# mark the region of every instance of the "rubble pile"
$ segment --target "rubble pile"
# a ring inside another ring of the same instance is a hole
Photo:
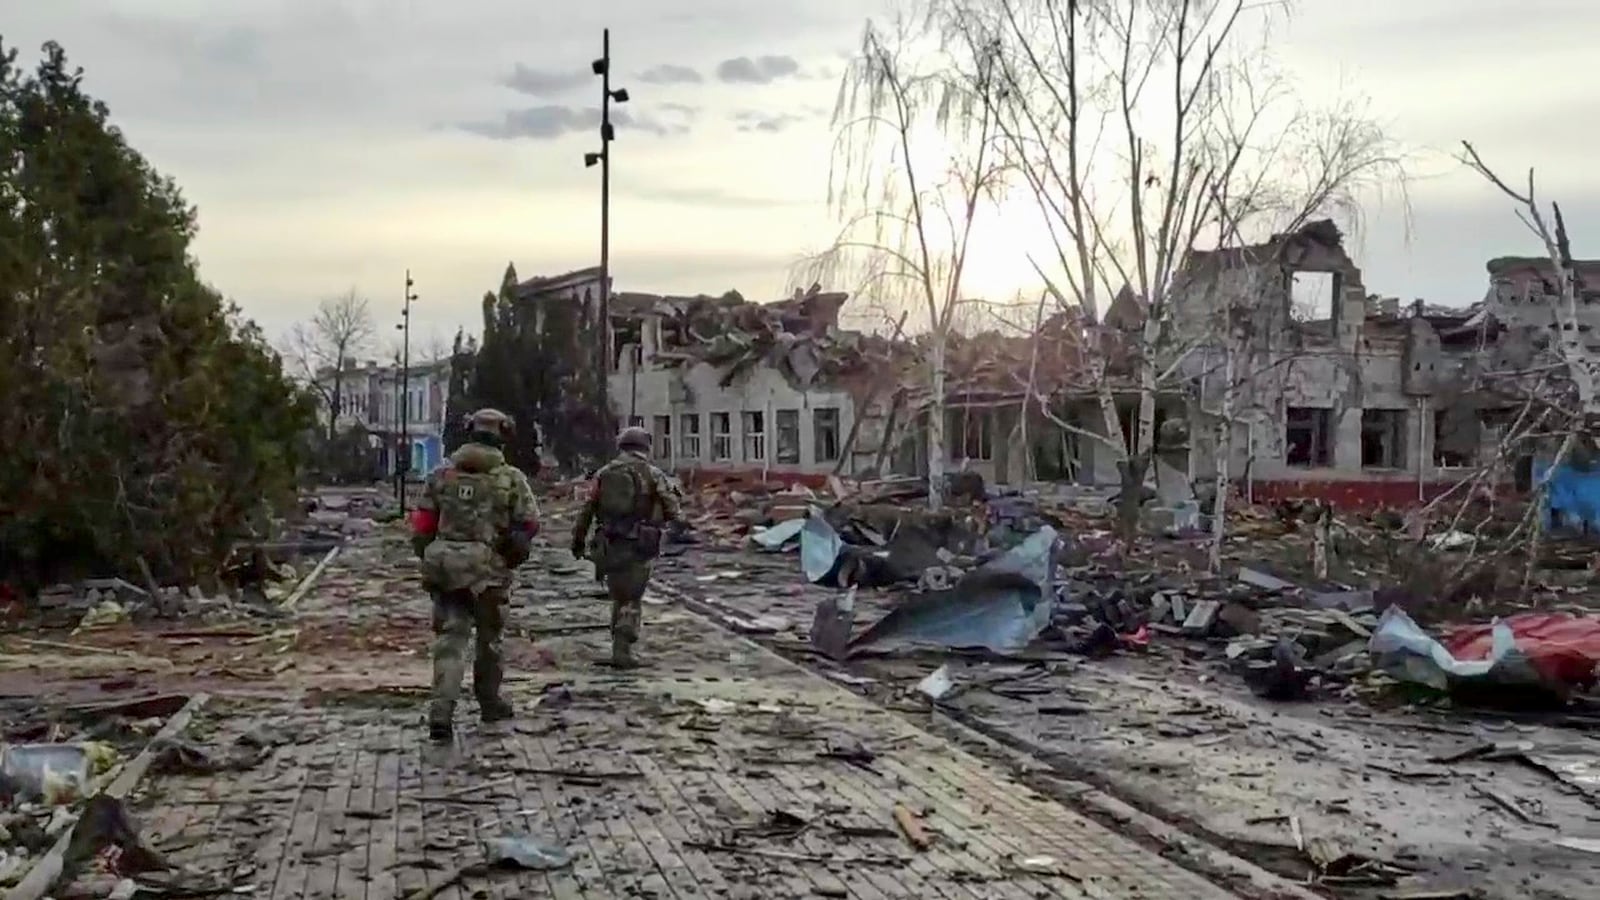
[[[70,628],[76,633],[154,619],[214,622],[255,616],[273,618],[283,615],[281,608],[319,561],[350,538],[368,534],[381,522],[395,519],[399,510],[391,495],[371,489],[329,490],[308,494],[301,503],[301,515],[294,520],[276,520],[270,524],[271,538],[238,543],[219,571],[217,581],[208,585],[156,585],[153,579],[142,585],[118,578],[90,578],[47,586],[33,598],[13,600],[0,607],[5,619],[24,620],[37,629]]]
[[[1333,515],[1324,505],[1303,501],[1231,505],[1222,556],[1227,577],[1203,575],[1212,536],[1207,527],[1153,530],[1130,543],[1114,539],[1112,490],[1071,485],[1037,485],[1023,491],[987,485],[973,472],[947,475],[942,512],[928,512],[926,480],[914,476],[863,480],[829,477],[822,488],[788,485],[747,474],[700,474],[684,492],[685,526],[674,534],[669,556],[694,543],[711,552],[796,553],[804,581],[835,590],[814,609],[811,648],[834,660],[904,642],[1008,656],[1062,653],[1093,657],[1122,652],[1172,652],[1231,671],[1260,696],[1274,700],[1373,693],[1403,682],[1443,695],[1459,693],[1460,678],[1411,677],[1393,652],[1377,650],[1374,637],[1401,621],[1485,621],[1487,587],[1458,577],[1505,527],[1479,527],[1468,541],[1452,529],[1423,533],[1396,511]],[[1587,687],[1582,678],[1524,678],[1542,694],[1578,697]],[[1585,575],[1567,562],[1576,552],[1560,546],[1544,549],[1542,560],[1560,574]],[[883,612],[876,622],[856,623],[857,591],[874,591],[870,608]],[[1586,635],[1581,624],[1540,624]],[[1575,589],[1546,586],[1545,599]],[[1452,594],[1443,597],[1440,586],[1453,579]],[[1516,612],[1502,596],[1497,610]],[[1442,646],[1455,649],[1448,627]]]
[[[30,872],[54,856],[60,872],[99,867],[112,884],[138,872],[167,868],[158,854],[142,842],[113,781],[131,768],[170,773],[211,775],[254,768],[270,753],[278,739],[261,732],[240,733],[231,743],[208,747],[180,739],[162,727],[185,715],[181,712],[192,699],[186,694],[157,694],[127,699],[46,709],[33,704],[0,706],[0,886],[8,888],[39,878]],[[101,855],[108,846],[118,846],[121,855]]]
[[[721,296],[674,297],[622,293],[615,298],[613,308],[622,311],[649,312],[660,316],[664,347],[655,352],[655,360],[668,365],[703,361],[725,368],[723,384],[728,384],[755,366],[770,365],[799,387],[810,385],[820,377],[835,377],[852,373],[887,370],[897,350],[885,337],[838,329],[838,313],[849,294],[823,291],[815,284],[809,291],[797,290],[790,299],[764,304],[749,302],[735,290]]]
[[[901,337],[898,327],[894,336],[839,328],[839,315],[850,295],[842,292],[824,292],[816,283],[807,291],[797,289],[791,297],[771,303],[753,303],[734,290],[719,297],[700,295],[684,297],[621,293],[612,302],[617,314],[660,317],[662,343],[653,361],[670,366],[704,362],[719,367],[725,387],[758,365],[772,367],[799,390],[820,382],[850,380],[875,384],[885,398],[900,392],[915,409],[928,401],[926,336]],[[1088,383],[1082,322],[1074,315],[1059,312],[1040,324],[1036,337],[994,330],[973,334],[951,333],[945,349],[946,385],[952,397],[1025,397],[1028,386],[1017,373],[1031,371],[1035,390],[1054,395]]]

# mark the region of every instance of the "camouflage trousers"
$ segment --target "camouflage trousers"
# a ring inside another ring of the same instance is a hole
[[[604,576],[611,602],[610,630],[614,641],[629,645],[638,642],[642,616],[642,599],[650,578],[652,566],[648,563],[631,561],[607,570]]]
[[[433,630],[436,637],[432,647],[433,682],[430,718],[436,721],[449,721],[459,698],[466,670],[468,653],[472,653],[473,691],[480,705],[498,703],[504,664],[502,638],[509,600],[507,592],[502,589],[491,589],[476,595],[467,590],[433,593]]]

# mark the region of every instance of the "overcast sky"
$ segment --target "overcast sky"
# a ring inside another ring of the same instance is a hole
[[[873,7],[858,0],[541,0],[47,0],[0,0],[0,36],[30,59],[46,39],[61,42],[138,149],[180,184],[202,216],[197,250],[204,274],[276,335],[326,297],[354,287],[372,298],[384,325],[396,320],[406,267],[417,281],[419,331],[447,335],[476,321],[478,300],[512,260],[524,278],[596,264],[598,253],[598,169],[584,169],[581,155],[594,147],[598,84],[587,72],[605,26],[611,27],[617,82],[632,93],[615,147],[612,258],[618,290],[719,293],[734,287],[752,299],[774,299],[798,256],[826,245],[836,231],[827,212],[828,120],[843,62]],[[1482,298],[1487,257],[1539,252],[1505,200],[1445,158],[1467,137],[1511,176],[1537,166],[1542,194],[1561,199],[1578,254],[1600,255],[1600,171],[1589,159],[1600,134],[1600,93],[1588,75],[1600,4],[1591,0],[1312,0],[1304,2],[1274,50],[1309,92],[1361,91],[1419,161],[1408,231],[1396,197],[1374,210],[1353,249],[1370,291],[1457,305]],[[1011,290],[991,271],[985,291]]]

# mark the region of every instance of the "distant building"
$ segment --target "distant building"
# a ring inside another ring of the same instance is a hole
[[[1552,341],[1556,290],[1547,260],[1506,258],[1489,262],[1489,296],[1475,305],[1445,309],[1369,294],[1333,223],[1321,220],[1261,244],[1190,253],[1171,287],[1157,369],[1168,374],[1155,396],[1156,476],[1185,483],[1211,480],[1216,474],[1224,333],[1238,346],[1228,479],[1252,498],[1315,497],[1346,506],[1407,505],[1430,499],[1495,457],[1510,414],[1505,398],[1483,388],[1483,373],[1524,366]],[[619,421],[651,430],[658,462],[684,475],[738,473],[817,484],[828,476],[927,472],[930,396],[925,335],[898,340],[841,329],[838,316],[849,295],[813,288],[773,303],[751,303],[732,291],[720,297],[613,292],[606,336],[597,336],[599,271],[586,270],[507,284],[536,327],[550,320],[554,304],[571,305],[560,321],[579,323],[572,347],[577,367],[605,366],[611,411]],[[1114,487],[1120,459],[1095,385],[1102,369],[1122,432],[1133,432],[1140,398],[1135,365],[1148,305],[1126,287],[1110,303],[1099,329],[1066,312],[1045,320],[1038,335],[952,334],[945,361],[945,470],[974,472],[997,484],[1049,481]],[[1600,262],[1580,262],[1579,332],[1600,328]],[[1533,461],[1526,452],[1496,477],[1525,484]]]
[[[374,361],[350,361],[342,372],[335,373],[331,368],[319,373],[318,380],[323,392],[331,394],[335,379],[339,382],[342,410],[335,426],[341,430],[360,427],[368,433],[377,449],[381,474],[388,475],[396,471],[398,465],[409,456],[411,477],[420,477],[443,461],[443,436],[450,378],[451,361],[447,360],[414,363],[409,370],[408,384],[402,387],[402,369],[397,365],[381,365]],[[403,436],[400,427],[404,407],[406,426]]]

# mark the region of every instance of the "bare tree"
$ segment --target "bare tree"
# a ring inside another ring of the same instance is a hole
[[[339,296],[322,301],[311,320],[293,326],[286,337],[284,357],[321,398],[328,413],[328,438],[333,438],[337,432],[337,422],[344,409],[344,377],[347,366],[372,346],[376,337],[376,329],[368,301],[352,288]]]
[[[1102,420],[1091,436],[1115,455],[1121,475],[1123,532],[1131,537],[1147,471],[1153,462],[1157,400],[1163,390],[1194,377],[1191,353],[1227,334],[1226,315],[1203,333],[1174,327],[1172,302],[1192,250],[1293,229],[1320,214],[1356,215],[1362,191],[1390,176],[1403,185],[1403,165],[1383,131],[1351,103],[1322,111],[1308,109],[1266,66],[1269,31],[1252,29],[1290,5],[1228,0],[932,0],[933,21],[946,41],[991,61],[996,120],[1008,162],[1035,199],[1052,252],[1030,261],[1060,308],[1082,311],[1087,369]],[[1137,322],[1117,329],[1105,320],[1110,298],[1120,292],[1138,307]],[[1118,394],[1137,398],[1128,434],[1122,426]],[[1226,492],[1227,472],[1221,471],[1218,495]],[[1226,369],[1226,354],[1211,361]]]
[[[836,161],[830,178],[829,202],[843,223],[836,242],[807,267],[808,280],[836,282],[847,269],[859,274],[869,300],[882,308],[890,321],[909,309],[920,313],[907,332],[923,331],[918,340],[920,363],[926,367],[926,436],[930,508],[942,505],[946,454],[947,348],[966,297],[963,281],[976,220],[1002,188],[1006,163],[999,145],[996,99],[984,95],[996,87],[986,57],[959,52],[912,56],[913,35],[902,21],[892,35],[869,23],[858,51],[843,77],[834,116]]]
[[[1541,532],[1538,521],[1551,479],[1580,446],[1593,450],[1593,430],[1600,421],[1600,360],[1587,344],[1579,317],[1581,285],[1560,205],[1551,201],[1547,217],[1537,196],[1533,169],[1528,170],[1525,190],[1517,190],[1493,171],[1470,142],[1463,142],[1463,161],[1516,204],[1516,215],[1541,242],[1554,276],[1554,333],[1544,354],[1528,367],[1500,374],[1497,386],[1502,393],[1520,394],[1527,399],[1517,424],[1524,422],[1535,407],[1540,411],[1527,428],[1507,436],[1498,447],[1501,458],[1516,444],[1559,441],[1545,477],[1536,484],[1530,504],[1511,538],[1529,537],[1521,588],[1523,600],[1530,594],[1534,569],[1538,562]],[[1497,474],[1502,466],[1494,465],[1486,471]],[[1513,539],[1503,545],[1513,547]]]

